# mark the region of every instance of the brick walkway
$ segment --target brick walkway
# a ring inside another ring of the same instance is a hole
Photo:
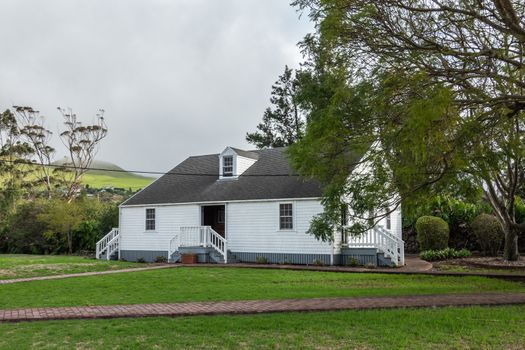
[[[196,302],[161,304],[124,305],[73,307],[35,308],[4,310],[0,310],[0,322],[12,322],[42,320],[74,319],[115,318],[125,317],[182,316],[232,314],[250,314],[307,311],[326,311],[360,309],[398,308],[411,307],[435,307],[481,305],[502,305],[525,304],[525,293],[484,293],[482,294],[459,294],[439,295],[384,297],[328,298],[304,299],[270,300],[238,301],[206,302]]]

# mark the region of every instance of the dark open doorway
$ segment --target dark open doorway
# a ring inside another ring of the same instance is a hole
[[[203,226],[209,226],[223,237],[225,237],[225,205],[211,205],[209,206],[201,206],[202,213],[201,217]]]

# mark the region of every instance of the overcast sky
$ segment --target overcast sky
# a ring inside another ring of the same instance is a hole
[[[296,43],[313,28],[305,18],[300,19],[287,0],[45,0],[0,0],[0,110],[15,105],[30,105],[46,116],[48,127],[57,135],[61,120],[56,106],[72,107],[83,121],[91,123],[99,107],[105,109],[109,133],[101,146],[98,158],[113,162],[127,169],[165,171],[190,155],[218,153],[226,146],[254,148],[245,142],[245,132],[254,130],[268,104],[271,85],[286,66],[297,67],[302,58]]]

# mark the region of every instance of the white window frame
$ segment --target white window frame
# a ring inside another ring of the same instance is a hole
[[[155,232],[157,228],[157,221],[156,208],[146,208],[145,211],[145,231],[150,232]],[[148,218],[148,211],[151,211],[149,210],[153,210],[153,218]],[[150,222],[153,221],[153,228],[148,228],[148,222]]]
[[[222,157],[222,176],[225,177],[233,177],[234,175],[234,156],[232,155],[226,155]],[[226,159],[232,160],[231,161],[231,165],[226,165]],[[231,169],[231,171],[225,171],[226,167],[227,168]]]
[[[278,231],[295,231],[296,227],[295,212],[295,202],[279,202],[277,207],[278,219],[277,225]],[[281,216],[281,205],[291,205],[291,211],[292,211],[291,215]],[[281,225],[281,217],[291,218],[291,228],[282,228]]]

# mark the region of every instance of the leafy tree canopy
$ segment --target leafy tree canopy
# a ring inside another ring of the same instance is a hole
[[[307,36],[302,44],[306,57],[302,90],[312,92],[301,95],[309,123],[304,138],[289,151],[292,159],[300,173],[321,179],[327,186],[324,202],[327,211],[312,223],[312,232],[321,238],[329,238],[340,213],[339,206],[342,200],[349,202],[354,219],[354,232],[358,233],[401,204],[419,203],[431,194],[453,186],[465,193],[482,191],[505,231],[505,257],[511,261],[518,258],[517,235],[522,226],[515,219],[515,195],[525,182],[523,159],[525,149],[523,139],[525,100],[523,73],[523,47],[525,43],[525,3],[515,0],[498,0],[483,2],[404,0],[298,0],[293,3],[307,13],[316,24],[316,32]]]

